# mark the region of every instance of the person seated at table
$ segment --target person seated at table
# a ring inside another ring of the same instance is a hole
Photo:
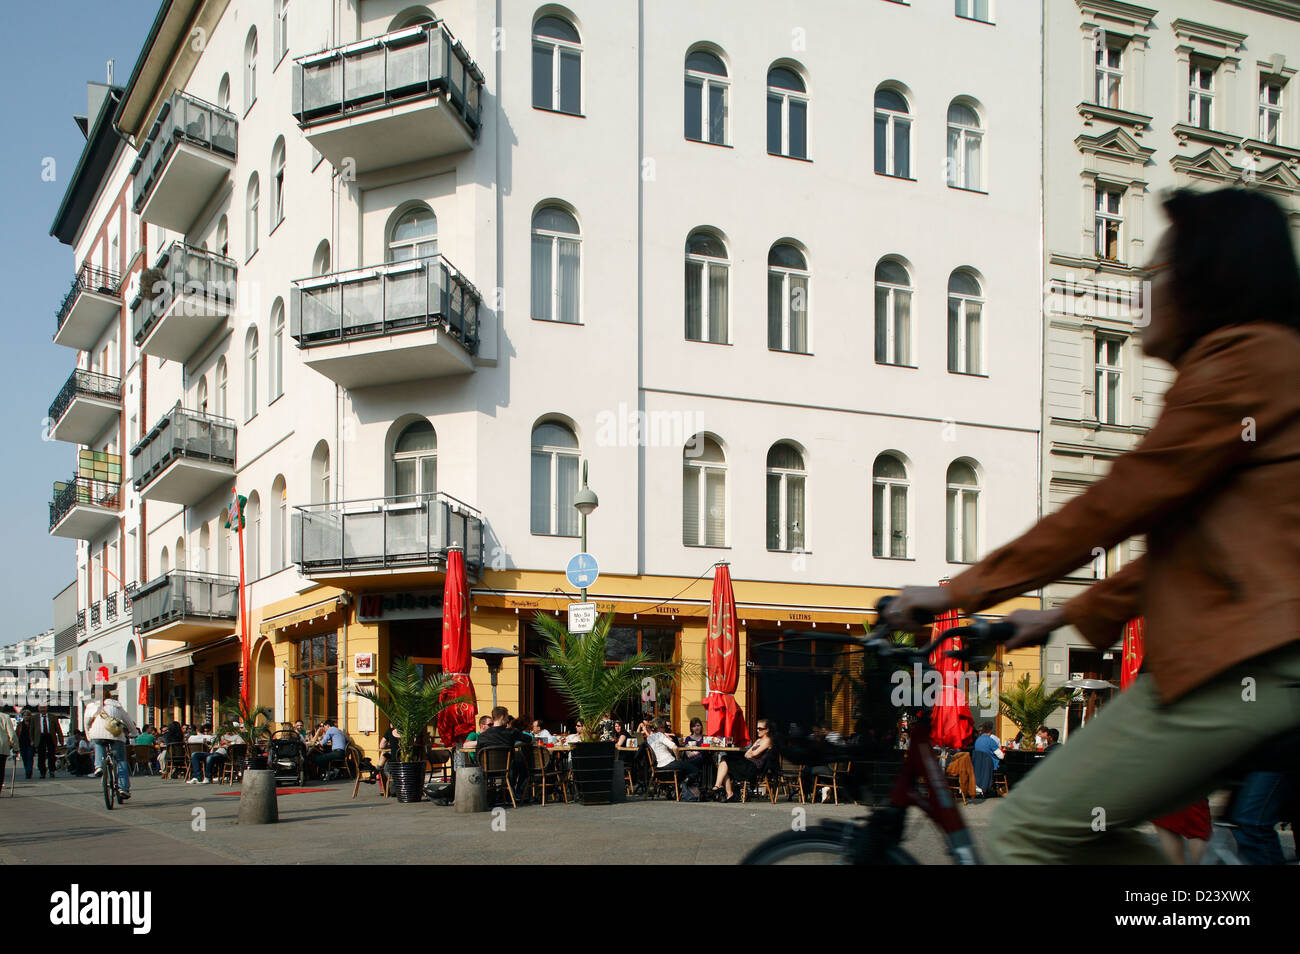
[[[307,733],[302,719],[297,719],[291,724],[285,724],[284,728],[296,732],[300,740],[306,743],[307,737]]]
[[[553,738],[552,734],[545,727],[543,722],[537,718],[531,721],[531,729],[530,734],[534,739],[545,742],[550,742]]]
[[[134,743],[138,745],[154,745],[156,738],[155,730],[153,726],[147,724],[135,738]]]
[[[164,728],[160,741],[164,745],[179,743],[183,742],[185,737],[181,726],[177,721],[173,721]]]
[[[476,743],[480,735],[492,726],[492,717],[489,715],[483,715],[478,718],[476,731],[470,733],[466,738],[466,742],[474,741]]]
[[[668,733],[668,726],[664,718],[656,718],[649,727],[653,730],[645,738],[655,760],[657,769],[663,771],[672,771],[678,778],[679,784],[684,783],[685,793],[680,800],[687,801],[698,801],[700,792],[698,786],[701,768],[700,764],[679,758],[676,744]]]
[[[613,740],[619,748],[623,748],[631,746],[634,740],[630,737],[624,725],[621,721],[615,720],[613,724]]]
[[[368,783],[375,783],[381,774],[387,781],[389,774],[388,762],[397,759],[400,749],[400,732],[390,725],[381,738],[379,750],[379,762],[370,778],[363,780]]]
[[[993,733],[994,727],[992,722],[984,722],[979,729],[979,737],[974,744],[974,751],[987,753],[991,758],[994,771],[999,769],[1001,760],[1005,758],[1005,753],[999,740]]]
[[[304,742],[309,751],[320,748],[324,745],[324,740],[327,729],[327,724],[324,720],[316,724],[318,726],[308,735]]]
[[[210,752],[196,752],[191,755],[190,777],[186,784],[210,784],[220,769],[228,759],[228,746],[246,744],[242,736],[236,732],[230,731],[222,735],[215,748]]]
[[[575,721],[575,731],[567,735],[565,739],[565,743],[570,745],[585,741],[584,734],[585,723],[581,720]]]
[[[334,766],[346,759],[347,749],[347,737],[330,719],[322,721],[324,730],[321,734],[318,751],[311,756],[311,760],[321,778],[327,780]]]
[[[765,773],[776,751],[771,736],[769,719],[760,719],[755,727],[760,736],[742,753],[727,753],[719,764],[716,782],[710,793],[716,798],[721,790],[725,788],[727,802],[738,801],[739,797],[733,790],[733,779],[744,783],[757,780]]]
[[[187,743],[196,744],[209,745],[216,740],[212,733],[212,725],[204,723],[200,728],[199,731],[190,733],[186,739]]]
[[[531,745],[533,741],[531,736],[510,724],[511,720],[507,708],[498,705],[491,712],[492,724],[487,730],[479,732],[476,742],[476,751],[488,747],[503,747],[512,748],[517,744]],[[531,775],[531,770],[527,759],[513,758],[510,763],[510,784],[517,796],[525,790]]]
[[[1060,731],[1054,727],[1046,729],[1048,741],[1044,750],[1044,754],[1052,752],[1060,746]]]

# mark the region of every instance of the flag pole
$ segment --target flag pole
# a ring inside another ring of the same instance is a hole
[[[240,700],[246,708],[249,703],[248,678],[248,659],[249,655],[247,613],[245,589],[245,563],[243,527],[244,523],[242,510],[236,488],[232,491],[234,512],[232,518],[237,529],[239,549],[239,614],[241,634],[240,675]]]

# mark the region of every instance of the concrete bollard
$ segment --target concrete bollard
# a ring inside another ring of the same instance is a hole
[[[456,770],[454,808],[455,813],[478,813],[487,811],[487,801],[485,780],[481,768],[469,765]]]
[[[273,770],[245,770],[243,777],[237,823],[243,825],[278,823],[278,807],[275,778]]]

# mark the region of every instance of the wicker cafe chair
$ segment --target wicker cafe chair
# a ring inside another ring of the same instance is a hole
[[[184,766],[183,770],[186,780],[191,779],[192,759],[192,755],[196,753],[206,753],[209,747],[203,743],[187,743],[184,744],[183,756]]]
[[[680,801],[680,784],[677,772],[672,769],[662,769],[657,766],[657,760],[651,746],[646,745],[644,749],[646,756],[648,770],[647,779],[647,795],[652,798],[656,798],[661,790],[668,787],[672,788],[675,800]]]
[[[248,757],[246,744],[241,743],[227,746],[226,761],[221,765],[219,782],[232,784],[242,779],[245,761]]]
[[[150,775],[154,774],[155,748],[148,743],[131,745],[130,752],[134,758],[134,768],[137,774],[142,771],[146,774]]]
[[[831,770],[829,775],[822,773],[815,774],[812,781],[813,797],[817,794],[818,789],[824,786],[830,789],[833,804],[839,805],[839,782],[847,779],[852,769],[852,761],[828,763]]]
[[[188,772],[187,744],[182,742],[167,744],[164,749],[163,766],[163,777],[174,779],[185,777]]]
[[[783,756],[778,756],[778,766],[772,777],[776,790],[787,795],[789,800],[793,800],[796,796],[801,804],[806,803],[807,799],[803,783],[802,766],[787,762]],[[773,803],[776,800],[774,794]]]
[[[547,786],[550,785],[552,789],[558,787],[567,805],[568,793],[556,761],[553,756],[540,746],[531,746],[521,752],[521,756],[529,760],[533,785],[540,787],[541,804],[545,806],[547,799]]]
[[[514,791],[509,776],[515,749],[510,746],[485,746],[476,748],[476,761],[482,772],[486,786],[489,790],[495,788],[499,790],[503,787],[510,800],[512,807],[517,807]]]

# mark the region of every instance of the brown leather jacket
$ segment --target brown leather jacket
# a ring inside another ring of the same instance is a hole
[[[1147,554],[1065,605],[1066,617],[1099,649],[1116,643],[1128,618],[1146,616],[1146,663],[1162,700],[1169,702],[1236,664],[1300,639],[1300,334],[1278,324],[1261,322],[1222,328],[1200,339],[1180,360],[1160,418],[1138,447],[1117,459],[1107,476],[1016,540],[995,551],[950,582],[958,606],[974,613],[1053,580],[1087,562],[1096,547],[1108,548],[1136,534],[1147,534]]]

